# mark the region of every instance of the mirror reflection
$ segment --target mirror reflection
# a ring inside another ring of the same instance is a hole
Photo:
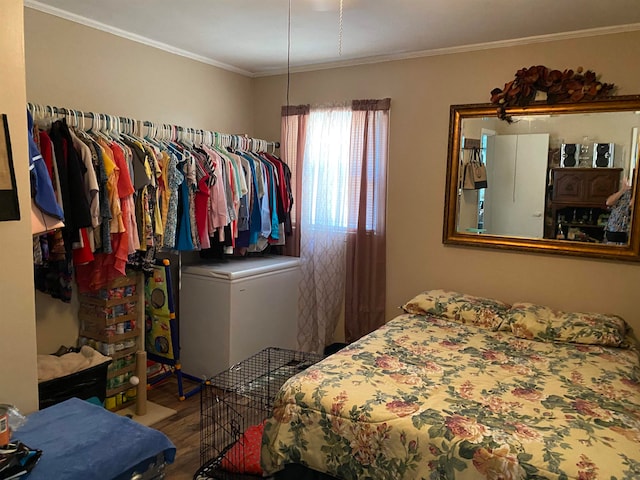
[[[494,248],[620,260],[640,261],[640,214],[635,176],[637,170],[640,127],[640,96],[623,96],[586,102],[549,104],[539,101],[523,107],[508,107],[505,113],[514,120],[510,123],[498,119],[495,104],[451,105],[443,235],[443,244]]]
[[[633,110],[515,115],[511,124],[501,120],[494,115],[461,119],[458,159],[459,178],[457,192],[456,231],[462,234],[487,235],[533,239],[547,239],[598,244],[616,247],[628,245],[631,223],[632,188],[638,156],[638,132],[640,128],[640,112]],[[486,169],[486,188],[474,188],[464,179],[467,164],[472,163],[477,157]]]

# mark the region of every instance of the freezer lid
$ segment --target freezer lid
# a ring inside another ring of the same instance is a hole
[[[280,256],[276,256],[230,259],[224,262],[200,264],[183,267],[182,274],[187,274],[211,278],[216,278],[232,280],[294,268],[298,268],[300,264],[300,259],[296,257]]]

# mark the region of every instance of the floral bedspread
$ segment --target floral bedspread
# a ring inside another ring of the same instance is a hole
[[[282,469],[286,463],[299,463],[342,479],[515,479],[640,479],[640,370],[637,350],[568,343],[545,343],[433,317],[403,314],[364,338],[290,379],[283,387],[275,400],[273,416],[266,424],[262,447],[262,464],[267,475]]]

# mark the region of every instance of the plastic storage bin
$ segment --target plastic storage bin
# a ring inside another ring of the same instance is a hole
[[[76,397],[85,400],[95,396],[103,403],[105,399],[106,395],[107,369],[112,361],[107,361],[103,363],[75,373],[38,383],[39,401],[39,408],[42,409],[61,402],[70,398]]]

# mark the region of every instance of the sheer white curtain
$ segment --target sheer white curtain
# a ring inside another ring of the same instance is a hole
[[[312,109],[309,115],[302,175],[301,226],[300,256],[302,265],[302,281],[300,287],[298,334],[299,347],[303,350],[321,352],[332,337],[341,314],[345,289],[345,271],[346,238],[349,216],[350,137],[352,117],[351,105],[346,104]]]

